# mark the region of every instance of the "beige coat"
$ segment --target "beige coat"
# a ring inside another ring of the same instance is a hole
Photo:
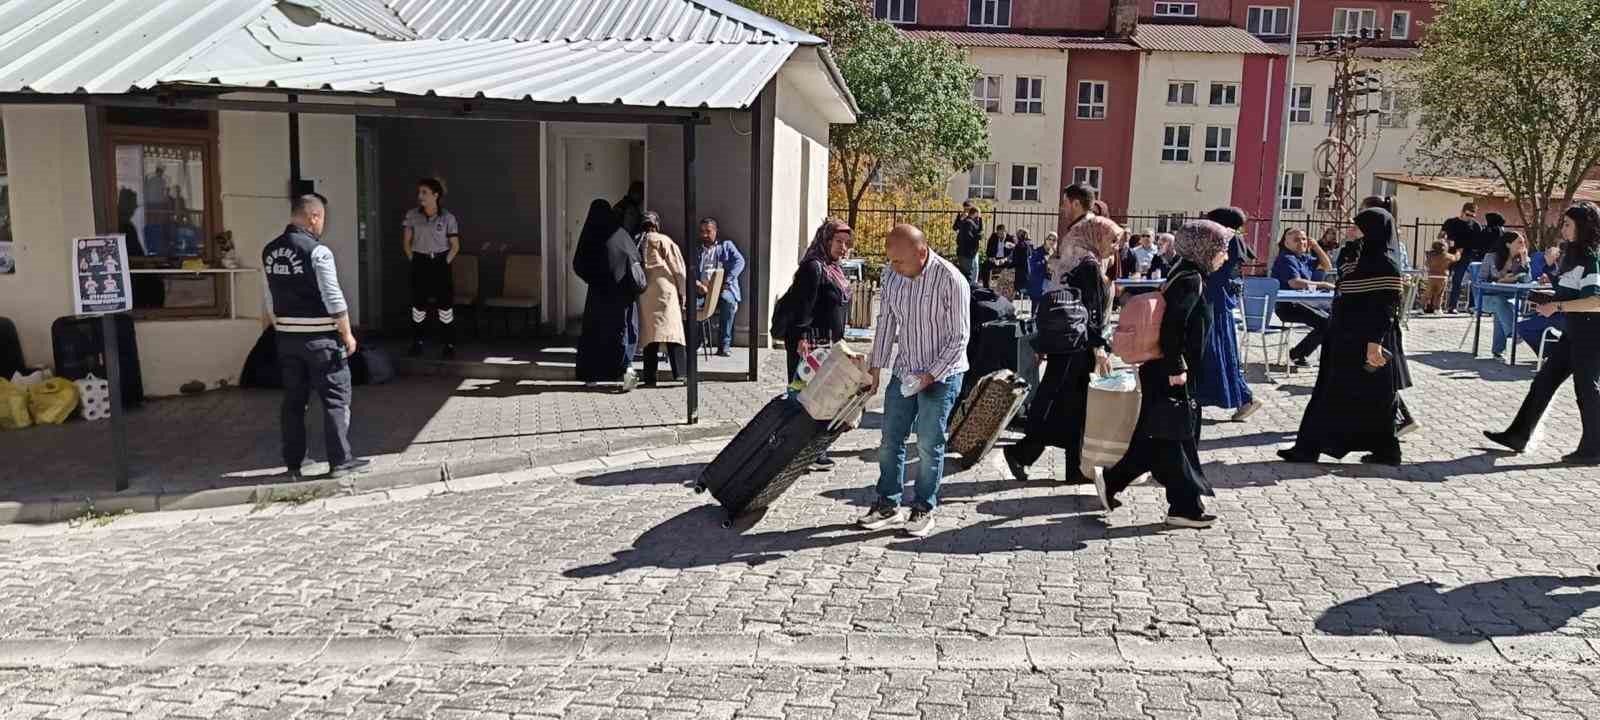
[[[661,233],[646,233],[642,240],[642,258],[648,285],[640,299],[640,343],[644,345],[659,342],[683,345],[686,341],[683,318],[686,276],[686,267],[679,248],[673,240]]]

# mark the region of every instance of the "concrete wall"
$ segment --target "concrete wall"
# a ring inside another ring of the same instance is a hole
[[[1065,29],[1098,30],[1106,27],[1112,0],[1012,0],[1010,26],[1014,29],[1039,30],[1061,30]],[[926,27],[963,28],[968,26],[969,14],[969,0],[919,0],[917,26]]]
[[[1132,214],[1145,215],[1167,212],[1192,212],[1229,204],[1233,190],[1233,175],[1241,144],[1239,134],[1240,105],[1211,107],[1208,103],[1211,82],[1240,84],[1240,101],[1244,92],[1242,55],[1157,52],[1142,53],[1138,92],[1138,110],[1135,121],[1129,207]],[[1212,125],[1233,130],[1234,161],[1225,163],[1204,161],[1206,129]],[[1191,127],[1190,158],[1187,162],[1161,160],[1166,125],[1185,125]],[[1196,88],[1194,105],[1168,105],[1169,82],[1193,82]]]
[[[26,362],[34,367],[53,363],[50,327],[55,318],[71,314],[69,240],[95,233],[88,159],[86,115],[83,106],[8,105],[0,108],[3,117],[9,176],[16,274],[0,275],[0,314],[16,322]]]
[[[539,127],[533,123],[481,121],[383,118],[370,121],[378,133],[378,188],[375,195],[380,231],[375,235],[382,267],[382,316],[385,329],[409,329],[410,270],[402,252],[402,220],[407,210],[416,204],[415,182],[422,177],[438,176],[447,186],[443,205],[458,217],[463,242],[462,253],[479,255],[480,293],[488,298],[503,289],[504,258],[509,254],[542,254],[542,244]],[[350,158],[353,177],[354,148],[340,156]]]
[[[1306,172],[1306,203],[1308,209],[1314,208],[1317,179],[1314,150],[1328,135],[1330,129],[1324,122],[1328,102],[1327,93],[1333,81],[1333,65],[1329,63],[1311,63],[1301,59],[1295,66],[1295,85],[1312,85],[1312,121],[1308,124],[1291,123],[1285,170]],[[1362,154],[1355,195],[1359,199],[1373,192],[1373,173],[1416,171],[1409,159],[1412,149],[1410,145],[1420,120],[1420,114],[1412,109],[1404,127],[1380,127],[1376,115],[1366,118],[1369,133]],[[1395,69],[1399,63],[1392,61],[1387,63],[1367,62],[1361,66],[1367,69]],[[1373,94],[1371,103],[1376,107],[1378,95]],[[1411,210],[1401,207],[1402,213],[1409,215]]]
[[[1064,178],[1061,164],[1063,135],[1067,114],[1070,110],[1067,87],[1067,52],[1060,50],[970,48],[966,50],[971,62],[985,74],[1001,76],[1001,112],[989,114],[990,131],[989,136],[990,162],[996,163],[996,197],[993,203],[998,210],[1038,211],[1058,206],[1060,189],[1070,182],[1070,175]],[[1014,202],[1010,200],[1012,164],[1039,165],[1040,200],[1036,202]],[[1016,81],[1019,76],[1043,78],[1044,114],[1015,114]],[[969,174],[957,173],[948,185],[949,196],[958,201],[968,198]]]
[[[16,320],[29,365],[51,365],[50,324],[55,318],[71,314],[67,240],[96,232],[89,171],[86,112],[82,106],[8,106],[3,109],[14,207],[30,210],[14,214],[18,273],[0,277],[0,314]],[[219,140],[218,167],[223,228],[232,231],[243,265],[258,268],[261,247],[280,232],[288,219],[288,133],[286,116],[281,114],[226,112],[218,113]],[[209,388],[236,383],[244,358],[261,331],[261,289],[259,275],[239,276],[235,300],[239,319],[180,319],[137,322],[136,329],[145,391],[153,396],[178,394],[180,386],[197,380]],[[305,174],[319,179],[319,189],[330,198],[328,230],[324,240],[335,251],[344,290],[353,305],[359,298],[355,239],[354,130],[352,118],[333,116],[302,117],[302,154]]]
[[[1121,213],[1128,207],[1136,114],[1142,110],[1139,101],[1140,53],[1128,51],[1075,51],[1070,54],[1065,92],[1067,100],[1062,169],[1069,179],[1073,167],[1101,167],[1103,171],[1101,197],[1110,207],[1113,213]],[[1084,79],[1107,82],[1105,119],[1080,119],[1076,117],[1077,84]]]

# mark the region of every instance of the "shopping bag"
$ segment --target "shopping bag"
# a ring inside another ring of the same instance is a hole
[[[79,406],[81,415],[84,419],[92,421],[110,418],[111,414],[109,386],[109,382],[105,379],[99,378],[92,373],[82,379],[75,381],[79,394]]]
[[[835,420],[861,394],[862,388],[871,384],[871,378],[864,356],[849,349],[847,345],[840,343],[831,348],[799,393],[798,399],[812,418],[818,420]]]
[[[28,406],[34,421],[40,424],[61,424],[78,408],[78,388],[72,381],[64,378],[51,378],[28,388]]]
[[[33,424],[28,404],[28,395],[26,390],[6,380],[0,378],[0,429],[12,430],[26,428]]]
[[[1139,420],[1141,396],[1136,377],[1130,370],[1122,370],[1091,380],[1088,392],[1085,428],[1079,471],[1086,477],[1093,477],[1095,467],[1110,467],[1120,460],[1126,452]]]

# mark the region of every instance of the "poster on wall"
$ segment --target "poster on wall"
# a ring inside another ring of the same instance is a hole
[[[128,256],[125,236],[121,234],[75,238],[73,251],[70,255],[73,264],[74,292],[74,312],[79,315],[95,315],[128,311],[132,309],[132,290],[127,260]]]
[[[13,251],[13,243],[9,241],[0,241],[0,275],[7,274],[14,274],[16,269],[15,257]]]

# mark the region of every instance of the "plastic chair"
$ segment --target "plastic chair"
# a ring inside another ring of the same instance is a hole
[[[1250,277],[1243,280],[1244,290],[1240,305],[1243,327],[1243,340],[1241,344],[1241,364],[1248,366],[1250,336],[1255,335],[1260,338],[1261,360],[1267,379],[1272,379],[1268,354],[1267,336],[1272,335],[1283,336],[1285,329],[1274,322],[1276,305],[1280,286],[1276,279]],[[1282,351],[1280,341],[1280,357]]]
[[[1474,329],[1478,324],[1481,313],[1481,291],[1479,287],[1481,282],[1480,274],[1484,262],[1477,261],[1469,264],[1464,280],[1468,283],[1467,290],[1472,322],[1468,324],[1458,345],[1458,350],[1463,349],[1468,339],[1472,334]]]
[[[1547,344],[1554,341],[1559,341],[1563,334],[1561,330],[1552,326],[1545,328],[1541,335],[1536,362],[1536,372],[1542,368],[1545,358]]]
[[[474,255],[458,254],[450,266],[453,291],[452,305],[456,308],[471,311],[472,321],[470,325],[474,335],[478,335],[478,312],[480,297],[479,257]]]
[[[535,329],[537,313],[540,308],[540,255],[508,255],[506,259],[502,295],[487,300],[484,304],[485,308],[501,311],[507,337],[511,334],[510,315],[520,310],[524,320],[524,332]]]

